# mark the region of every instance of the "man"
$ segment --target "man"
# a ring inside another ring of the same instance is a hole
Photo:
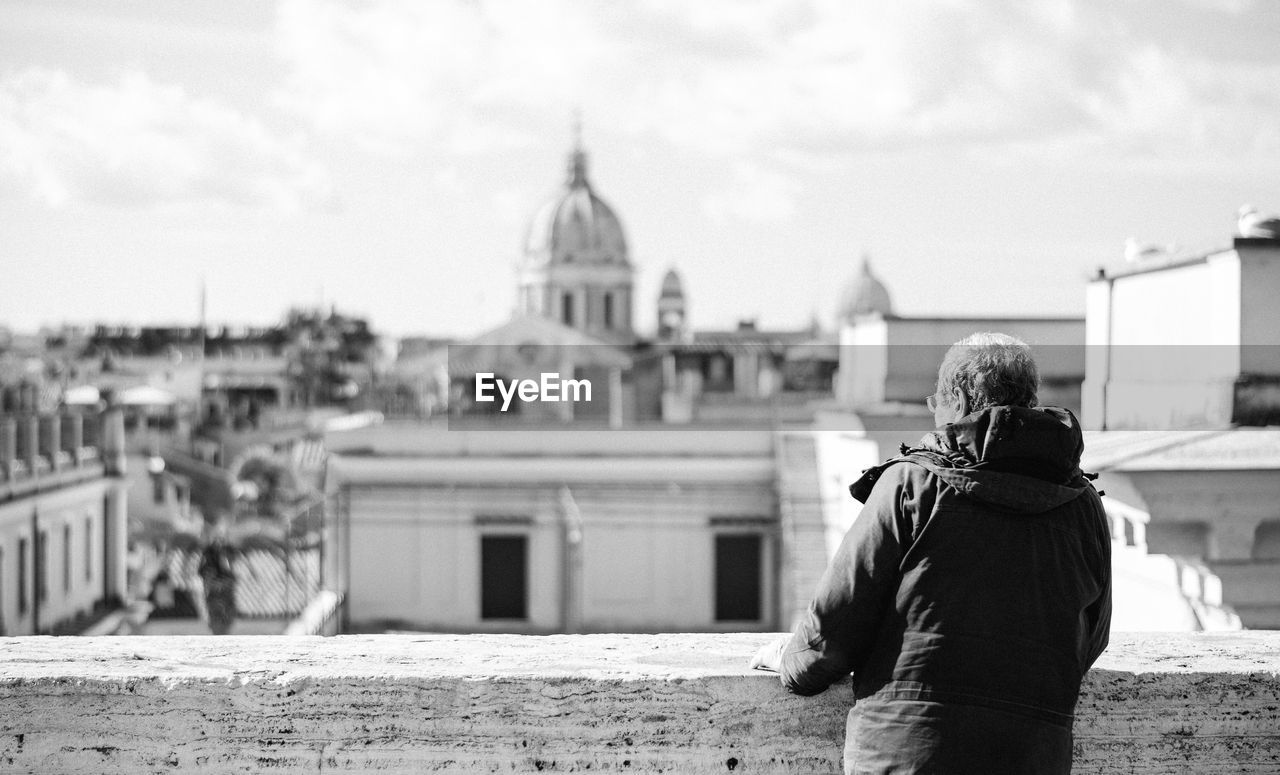
[[[951,347],[940,366],[935,394],[926,399],[938,428],[900,456],[869,470],[849,489],[865,505],[833,559],[806,614],[789,640],[760,649],[751,666],[777,670],[789,691],[812,696],[852,672],[855,702],[846,723],[845,773],[1069,773],[1071,768],[1073,714],[1082,677],[1107,645],[1111,611],[1110,534],[1100,498],[1078,466],[1084,443],[1077,419],[1066,409],[1037,407],[1038,372],[1028,346],[1004,334],[974,334]]]

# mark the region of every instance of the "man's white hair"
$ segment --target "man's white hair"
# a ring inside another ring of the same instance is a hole
[[[955,343],[948,351],[940,365],[936,388],[938,396],[947,397],[959,389],[968,398],[970,411],[978,411],[989,406],[1006,405],[1032,407],[1036,405],[1039,382],[1038,371],[1029,346],[1021,340],[1006,334],[994,332],[976,332]]]
[[[1025,342],[1013,336],[997,332],[975,332],[956,342],[954,346],[1012,346],[1030,349]]]

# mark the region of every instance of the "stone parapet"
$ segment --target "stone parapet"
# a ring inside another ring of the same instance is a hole
[[[775,676],[745,670],[746,660],[773,636],[758,634],[704,635],[469,636],[408,634],[383,636],[167,638],[0,638],[0,771],[83,773],[192,772],[526,772],[541,771],[837,773],[850,688],[846,682],[813,699],[786,695]],[[1076,773],[1273,773],[1280,756],[1280,632],[1119,636],[1085,682],[1076,720]]]

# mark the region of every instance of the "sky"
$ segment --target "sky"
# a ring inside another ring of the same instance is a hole
[[[1280,212],[1280,4],[1264,0],[897,0],[875,3],[840,0],[387,0],[0,1],[0,323],[20,332],[58,324],[195,324],[204,290],[209,324],[258,325],[280,321],[289,307],[323,305],[367,317],[382,334],[471,336],[508,320],[515,302],[515,272],[530,217],[560,186],[578,112],[593,186],[621,217],[637,270],[637,328],[652,331],[658,284],[669,267],[682,272],[694,328],[726,327],[753,317],[765,328],[834,323],[840,291],[865,255],[889,290],[897,313],[908,315],[1083,315],[1085,281],[1099,266],[1121,264],[1126,238],[1198,252],[1228,245],[1241,204]]]

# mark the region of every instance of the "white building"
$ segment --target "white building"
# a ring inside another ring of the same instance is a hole
[[[850,521],[839,512],[853,505],[837,479],[827,483],[827,504],[820,499],[816,441],[807,433],[794,439],[766,430],[465,431],[394,423],[330,437],[329,492],[336,506],[332,576],[343,580],[349,623],[354,629],[397,627],[451,631],[556,632],[619,631],[770,631],[789,627],[798,605],[803,606],[828,557],[828,525]],[[868,455],[842,458],[852,475],[875,459]]]
[[[119,606],[126,596],[126,484],[124,478],[124,430],[121,412],[111,411],[102,416],[71,413],[60,415],[0,415],[0,634],[12,636],[51,633],[73,634],[82,631],[96,616]]]
[[[354,628],[399,626],[440,631],[566,632],[776,629],[775,579],[778,532],[769,435],[688,436],[685,445],[662,434],[633,431],[433,431],[393,424],[334,440],[328,478],[337,498],[340,554],[349,564],[346,592],[348,619]],[[373,454],[343,455],[344,448],[370,448]]]
[[[1176,259],[1157,259],[1115,272],[1103,272],[1087,286],[1088,371],[1083,390],[1084,415],[1093,428],[1115,429],[1221,428],[1233,425],[1280,425],[1280,260],[1280,240],[1237,237],[1230,249]]]
[[[1280,424],[1280,255],[1280,240],[1236,237],[1231,249],[1182,258],[1158,258],[1114,274],[1103,272],[1089,284],[1087,295],[1088,363],[1083,392],[1085,423],[1108,430],[1090,435],[1086,449],[1112,504],[1110,511],[1130,524],[1128,543],[1177,562],[1193,595],[1201,592],[1235,610],[1246,627],[1280,628],[1280,429],[1247,427]]]

